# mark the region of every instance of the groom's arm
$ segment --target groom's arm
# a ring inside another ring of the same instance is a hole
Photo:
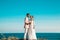
[[[24,27],[25,29],[25,24]]]
[[[25,27],[25,17],[24,19],[24,29]]]
[[[26,17],[24,20],[24,29],[25,27],[25,23]]]

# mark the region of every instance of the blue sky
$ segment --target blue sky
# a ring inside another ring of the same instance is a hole
[[[0,33],[6,33],[6,32],[10,33],[15,32],[13,33],[19,32],[17,33],[24,32],[24,28],[23,27],[24,23],[24,19],[26,15],[26,13],[29,13],[34,16],[35,23],[36,31],[37,32],[56,32],[54,33],[59,32],[60,32],[60,0],[0,0]]]

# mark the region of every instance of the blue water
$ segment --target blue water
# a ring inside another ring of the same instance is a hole
[[[45,38],[49,40],[60,40],[60,33],[36,33],[37,38]],[[23,38],[24,37],[24,33],[0,33],[0,38],[4,38],[3,37],[1,34],[3,34],[7,39],[9,36],[13,36],[19,38]]]

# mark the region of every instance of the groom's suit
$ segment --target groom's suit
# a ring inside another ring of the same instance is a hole
[[[27,16],[25,19],[25,26],[24,24],[25,31],[24,38],[25,40],[28,32],[29,26],[29,18]]]

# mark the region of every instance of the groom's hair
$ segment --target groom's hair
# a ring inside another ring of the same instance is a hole
[[[26,16],[27,16],[31,14],[27,13]]]

